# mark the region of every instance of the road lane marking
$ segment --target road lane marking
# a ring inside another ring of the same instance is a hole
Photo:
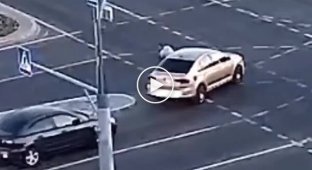
[[[159,16],[163,16],[170,15],[176,12],[177,11],[167,11],[159,13]]]
[[[35,40],[30,41],[16,44],[3,47],[0,48],[0,52],[1,51],[7,50],[15,48],[19,46],[25,46],[32,45],[44,42],[58,39],[67,37],[67,36],[63,34],[58,34],[60,35],[56,35],[42,38]],[[82,33],[82,31],[72,31],[74,32],[70,32],[69,34],[74,35],[78,35]]]
[[[268,114],[270,112],[268,110],[264,110],[266,111],[259,112],[252,116],[252,118],[262,117]]]
[[[277,106],[276,105],[276,109],[282,109],[288,106],[290,104],[286,103],[282,103],[284,104],[281,104]]]
[[[208,165],[192,169],[193,170],[206,170],[215,168],[232,164],[243,161],[245,161],[262,156],[279,151],[280,151],[291,148],[296,146],[296,144],[294,143],[290,143],[288,144],[287,144],[263,150],[249,154],[233,158],[218,162]],[[309,142],[310,142],[310,138],[309,138],[298,142],[297,143],[301,144],[305,144]]]
[[[296,102],[298,102],[304,99],[305,97],[306,96],[301,96],[293,100]]]

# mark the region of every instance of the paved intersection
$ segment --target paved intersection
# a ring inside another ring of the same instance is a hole
[[[311,167],[309,151],[311,144],[310,133],[312,118],[309,114],[311,97],[311,80],[309,74],[309,56],[311,52],[310,22],[308,17],[294,12],[290,5],[310,13],[303,5],[303,1],[296,2],[289,0],[285,2],[260,2],[243,0],[231,1],[169,1],[163,0],[155,1],[142,1],[130,4],[124,0],[119,0],[113,3],[118,4],[116,12],[116,21],[104,29],[105,49],[114,54],[107,61],[106,69],[108,73],[109,91],[114,92],[121,92],[133,95],[137,100],[137,104],[128,110],[118,113],[121,127],[117,138],[116,155],[118,169],[162,169],[166,170],[195,169],[203,166],[203,169],[289,169],[299,168],[305,170]],[[141,70],[146,67],[157,64],[157,55],[156,50],[158,42],[167,42],[178,46],[199,45],[243,52],[247,56],[248,69],[244,84],[237,86],[227,86],[213,92],[205,105],[193,107],[183,103],[168,103],[161,105],[149,105],[138,97],[135,87],[135,81]],[[0,0],[40,19],[41,24],[49,31],[47,37],[58,35],[62,37],[28,45],[36,54],[34,58],[38,63],[56,68],[60,71],[95,86],[93,50],[90,44],[92,40],[92,30],[88,10],[82,0],[56,0],[45,2],[38,0],[19,1],[11,0]],[[0,69],[0,90],[1,98],[0,109],[4,110],[82,95],[81,89],[42,73],[29,79],[18,76],[15,60],[15,49],[0,50],[1,59],[6,63]],[[71,169],[97,169],[97,162],[94,151],[82,151],[44,162],[40,169],[56,168]],[[286,3],[285,7],[274,12],[267,10],[269,6],[273,7],[281,3]],[[69,36],[68,32],[74,32],[79,39]],[[73,9],[81,13],[73,13]],[[89,157],[89,160],[79,161]]]

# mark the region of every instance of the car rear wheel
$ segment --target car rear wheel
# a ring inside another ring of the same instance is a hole
[[[242,65],[241,67],[240,65],[236,67],[234,72],[232,80],[233,80],[233,82],[237,84],[237,83],[241,83],[243,80],[243,72]]]
[[[202,84],[197,88],[197,92],[196,95],[192,98],[192,102],[195,104],[201,104],[205,102],[206,96],[206,86]]]
[[[40,162],[40,155],[38,151],[34,148],[33,147],[28,149],[24,152],[24,154],[23,158],[24,164],[28,167],[36,167]]]

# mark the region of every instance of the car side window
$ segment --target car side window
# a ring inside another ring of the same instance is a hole
[[[29,127],[25,133],[29,134],[36,133],[49,130],[53,129],[55,127],[54,124],[53,120],[51,117],[49,118],[42,119],[36,122]]]
[[[72,125],[73,120],[77,119],[78,118],[68,115],[57,115],[53,117],[54,121],[56,125],[56,127],[62,127]]]
[[[230,60],[230,57],[226,56],[224,57],[223,57],[218,61],[222,62],[225,62]]]

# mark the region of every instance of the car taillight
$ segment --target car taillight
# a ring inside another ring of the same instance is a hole
[[[191,82],[187,79],[177,79],[174,81],[182,84],[187,84]]]

